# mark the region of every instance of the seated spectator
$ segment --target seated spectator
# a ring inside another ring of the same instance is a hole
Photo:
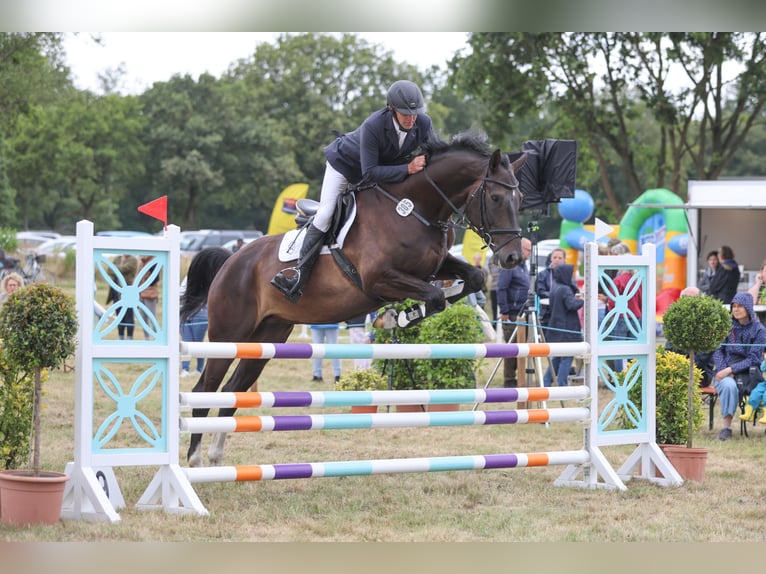
[[[17,273],[11,272],[4,277],[0,286],[2,290],[0,294],[0,306],[5,302],[8,296],[24,285],[23,278]]]
[[[749,380],[751,367],[759,368],[763,360],[764,345],[766,347],[766,329],[757,318],[753,309],[753,296],[746,292],[735,294],[731,301],[732,329],[726,340],[713,354],[713,384],[718,394],[723,422],[723,427],[718,436],[719,440],[727,440],[732,437],[731,421],[739,401],[739,389],[737,380]]]
[[[758,274],[756,275],[754,283],[747,291],[752,295],[755,305],[761,305],[766,304],[766,286],[763,284],[766,283],[766,260],[764,260]]]
[[[739,418],[744,421],[754,422],[757,410],[761,404],[766,394],[766,380],[762,380],[751,390],[745,412],[739,415]],[[761,373],[766,372],[766,360],[761,362],[760,369]],[[766,424],[766,412],[765,410],[763,417],[757,421],[762,424]]]

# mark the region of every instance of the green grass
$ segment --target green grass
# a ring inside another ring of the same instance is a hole
[[[626,492],[552,486],[565,467],[530,468],[240,483],[196,484],[195,489],[211,516],[206,517],[169,515],[161,511],[138,511],[134,506],[156,471],[156,467],[128,467],[115,469],[127,505],[118,524],[65,521],[50,527],[14,528],[0,525],[0,541],[153,541],[157,542],[250,541],[270,542],[323,541],[452,542],[456,541],[643,542],[763,541],[759,525],[765,491],[760,463],[765,439],[763,424],[750,428],[750,436],[720,442],[706,426],[695,436],[695,446],[709,448],[706,481],[686,484],[678,488],[663,488],[638,480],[630,481]],[[521,425],[236,434],[229,435],[224,464],[264,464],[298,462],[581,449],[584,428],[575,422],[549,425]],[[54,371],[46,387],[42,466],[59,471],[73,458],[74,372]],[[260,390],[331,390],[329,362],[325,362],[326,384],[312,383],[310,361],[270,362],[262,378]],[[603,449],[617,469],[634,447],[628,446]],[[182,379],[182,390],[189,390],[195,381]],[[482,369],[484,376],[495,363],[486,361]],[[189,436],[182,436],[183,459]],[[344,361],[344,369],[351,369],[351,361]],[[501,384],[498,375],[492,385]]]

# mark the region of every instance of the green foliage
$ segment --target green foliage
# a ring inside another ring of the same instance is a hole
[[[686,352],[692,351],[706,353],[715,350],[727,337],[731,329],[731,316],[718,299],[705,295],[682,297],[669,306],[663,317],[663,332],[670,346],[675,349]]]
[[[373,369],[358,369],[351,372],[342,374],[339,380],[335,382],[335,391],[359,391],[388,390],[387,379],[377,371]]]
[[[33,420],[33,469],[36,476],[40,474],[40,452],[42,388],[45,370],[57,367],[74,352],[78,324],[74,300],[58,287],[42,283],[38,283],[20,289],[11,294],[0,309],[0,334],[8,367],[13,372],[34,374],[34,387],[32,404]]]
[[[0,351],[0,468],[11,469],[20,467],[28,461],[30,450],[30,442],[32,434],[33,400],[34,386],[31,373],[21,371],[18,367],[9,363],[6,359],[4,351]],[[47,370],[44,377],[47,378]]]
[[[475,386],[475,371],[479,363],[479,359],[411,359],[394,361],[393,389],[454,389],[471,388]],[[400,342],[405,343],[441,344],[448,343],[480,343],[484,340],[480,322],[472,308],[463,304],[454,304],[441,312],[426,318],[421,323],[409,328],[395,330]],[[376,329],[376,342],[391,342],[392,333],[384,329]],[[395,305],[397,312],[414,303],[409,300],[404,303]],[[375,360],[374,365],[382,368],[383,361]]]
[[[689,405],[688,398],[690,363],[688,357],[668,350],[662,345],[657,347],[656,360],[656,441],[660,444],[683,444],[689,441]],[[704,421],[701,392],[698,384],[702,376],[702,371],[695,367],[691,421],[693,431],[698,430]],[[629,399],[637,406],[641,406],[641,385],[634,385],[629,392]],[[623,413],[622,420],[625,428],[632,427]],[[626,371],[617,374],[618,379],[623,377]]]
[[[18,241],[16,237],[16,230],[11,228],[1,227],[0,230],[0,248],[7,252],[11,252],[15,251],[18,245]]]
[[[12,366],[26,371],[58,367],[68,357],[74,353],[77,328],[77,319],[74,301],[62,289],[52,285],[39,283],[28,286],[13,293],[6,301],[0,310],[0,337],[3,341],[8,361]]]

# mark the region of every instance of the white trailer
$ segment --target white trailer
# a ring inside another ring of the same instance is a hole
[[[687,284],[696,285],[700,270],[705,270],[707,252],[718,250],[723,245],[729,245],[734,252],[735,258],[743,271],[738,291],[744,291],[750,286],[766,257],[766,184],[766,180],[717,180],[713,181],[688,181],[688,202],[682,206],[687,214],[689,229],[689,238],[687,250]]]

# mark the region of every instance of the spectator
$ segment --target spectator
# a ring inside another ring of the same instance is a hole
[[[734,253],[730,246],[723,245],[718,252],[719,268],[711,281],[709,294],[727,304],[731,303],[733,297],[736,293],[740,277],[740,272],[738,263],[736,262]]]
[[[718,251],[710,251],[707,256],[707,266],[702,276],[699,281],[698,287],[703,294],[710,294],[710,289],[712,280],[719,268]]]
[[[487,300],[487,288],[488,272],[482,263],[482,254],[478,252],[473,254],[473,264],[482,272],[483,280],[483,286],[481,290],[475,292],[477,303],[481,308],[485,308]]]
[[[766,304],[766,288],[763,283],[766,283],[766,261],[765,259],[757,275],[756,275],[754,283],[748,290],[753,298],[755,305],[761,305]]]
[[[114,265],[122,276],[125,285],[133,285],[138,269],[139,262],[137,258],[130,254],[124,254],[117,257],[114,261]],[[131,340],[133,339],[135,320],[133,307],[126,307],[124,316],[118,326],[118,336],[120,340],[126,339]],[[107,303],[115,302],[120,300],[120,292],[110,287]],[[119,286],[120,282],[110,268],[108,274]]]
[[[232,248],[232,252],[236,252],[241,249],[244,245],[244,240],[242,237],[238,237],[235,244]]]
[[[11,294],[24,285],[23,278],[17,273],[11,272],[3,277],[1,285],[2,293],[0,293],[0,307]]]
[[[208,326],[208,314],[207,305],[205,304],[188,316],[181,326],[181,333],[182,341],[187,342],[204,342]],[[182,366],[181,377],[200,375],[204,368],[204,358],[200,357],[196,357],[196,371],[189,371],[191,362],[189,357],[182,359],[181,366]],[[179,294],[182,300],[186,291],[187,277],[184,277],[180,287]]]
[[[332,324],[320,324],[310,325],[312,336],[312,343],[317,344],[338,344],[339,326],[336,322]],[[313,367],[313,373],[312,382],[323,382],[322,372],[323,368],[323,361],[320,357],[312,359]],[[331,363],[335,381],[339,381],[341,374],[341,359],[331,359]]]
[[[546,335],[546,341],[550,343],[561,342],[583,342],[582,327],[580,322],[579,311],[584,305],[584,301],[578,289],[573,283],[574,266],[566,263],[559,263],[552,270],[553,287],[550,292],[550,306],[549,329]],[[553,371],[557,373],[558,386],[568,386],[568,377],[574,357],[553,357],[551,362]],[[552,372],[549,366],[544,377],[545,386],[552,386]]]
[[[17,269],[20,261],[19,259],[13,258],[7,256],[5,250],[0,249],[0,269],[4,270]]]
[[[158,273],[156,278],[152,281],[150,285],[140,293],[140,302],[148,309],[155,321],[157,316],[157,308],[159,296],[159,285],[160,274]],[[154,258],[153,256],[145,255],[140,258],[141,264],[141,268],[146,267]],[[142,310],[142,318],[147,325],[152,325],[154,321]],[[144,328],[144,336],[145,340],[150,340],[150,335]]]
[[[491,317],[494,325],[496,324],[498,317],[498,302],[497,289],[500,267],[497,255],[493,254],[492,257],[487,258],[487,266],[489,285],[489,293],[491,309]]]
[[[530,275],[525,263],[531,253],[531,241],[527,238],[521,238],[523,262],[510,269],[501,269],[499,273],[497,295],[504,340],[509,343],[513,333],[514,322],[518,322],[518,316],[524,313],[530,292]],[[518,361],[514,358],[504,358],[504,387],[518,387],[517,373]]]
[[[546,267],[539,272],[536,282],[535,290],[539,298],[548,300],[553,286],[553,269],[562,263],[566,263],[566,252],[561,248],[556,248],[551,251],[546,259]],[[540,324],[547,327],[550,315],[550,303],[540,304]]]
[[[764,345],[766,347],[766,328],[758,320],[753,309],[753,297],[748,293],[736,293],[731,301],[732,329],[728,337],[713,354],[713,384],[718,394],[723,423],[723,427],[717,437],[721,440],[728,440],[732,435],[731,422],[739,401],[739,392],[737,379],[748,381],[751,367],[759,367],[763,360]]]
[[[371,342],[370,335],[366,329],[367,314],[363,314],[352,318],[346,321],[349,333],[349,342],[353,344],[365,344]],[[354,358],[354,366],[356,370],[364,370],[371,366],[371,358]]]
[[[750,392],[749,398],[745,408],[745,412],[739,415],[739,418],[744,421],[750,422],[754,422],[757,410],[760,406],[766,394],[766,381],[761,379],[758,383]],[[760,367],[761,377],[763,377],[763,372],[766,372],[766,360],[761,363]],[[766,413],[765,411],[763,417],[758,420],[759,423],[766,424]]]
[[[636,325],[640,324],[642,316],[642,287],[640,285],[627,302],[628,313],[620,313],[614,322],[614,326],[607,339],[617,341],[627,341],[635,338],[634,330]],[[618,294],[623,295],[634,273],[632,269],[622,269],[614,276],[613,281]],[[620,241],[610,246],[610,254],[616,256],[630,254],[628,246]],[[622,371],[624,362],[620,359],[616,359],[612,364],[615,371]],[[607,298],[606,305],[607,313],[613,310],[616,302],[611,298]],[[632,330],[629,325],[634,325]]]

